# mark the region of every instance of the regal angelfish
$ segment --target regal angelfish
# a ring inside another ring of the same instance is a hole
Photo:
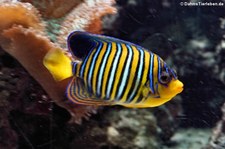
[[[77,104],[90,105],[122,105],[128,107],[133,107],[137,108],[146,107],[153,107],[158,106],[168,101],[183,90],[183,84],[177,79],[177,75],[174,70],[169,67],[159,56],[151,52],[140,46],[126,41],[111,37],[100,35],[91,34],[86,32],[74,31],[68,37],[68,48],[75,60],[71,60],[66,56],[64,55],[62,51],[56,50],[46,55],[44,60],[44,64],[54,77],[57,80],[62,80],[72,75],[73,77],[66,90],[66,97],[70,100]]]

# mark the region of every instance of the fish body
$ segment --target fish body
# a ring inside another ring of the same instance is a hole
[[[73,78],[67,87],[66,94],[67,98],[77,104],[92,105],[121,105],[127,107],[133,107],[137,108],[152,107],[158,106],[168,101],[183,90],[183,85],[177,78],[175,71],[166,65],[166,63],[157,55],[140,46],[126,41],[111,37],[101,35],[97,35],[84,32],[74,31],[68,37],[68,47],[73,57],[79,58],[79,61],[71,61],[70,65],[71,69],[66,69],[73,72],[72,73]],[[48,69],[51,65],[45,61],[45,65]],[[52,71],[52,75],[63,72],[54,72],[56,69]],[[46,57],[46,61],[52,57],[51,54]],[[69,76],[68,71],[65,71],[65,73]]]

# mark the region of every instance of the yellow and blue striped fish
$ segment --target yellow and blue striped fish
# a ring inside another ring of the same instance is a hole
[[[71,68],[69,73],[72,73],[73,77],[72,81],[67,85],[66,95],[68,99],[77,104],[92,105],[122,105],[128,107],[135,107],[137,108],[158,106],[168,101],[183,90],[183,84],[177,79],[177,75],[174,70],[169,67],[159,56],[149,51],[142,47],[126,41],[111,37],[100,35],[91,34],[86,32],[74,31],[68,37],[68,48],[74,58],[79,59],[79,61],[70,61]],[[48,69],[52,66],[46,61],[53,56],[46,56],[45,65]],[[56,68],[58,74],[60,74]],[[61,73],[64,73],[62,69]],[[53,76],[54,72],[52,72]]]

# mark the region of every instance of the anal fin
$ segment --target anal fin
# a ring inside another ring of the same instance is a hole
[[[82,79],[78,77],[73,77],[73,78],[69,84],[68,84],[66,92],[66,95],[69,100],[77,104],[88,105],[94,105],[98,106],[107,105],[112,105],[112,103],[113,102],[102,99],[99,99],[89,93],[88,92],[86,87],[85,86],[83,79]]]

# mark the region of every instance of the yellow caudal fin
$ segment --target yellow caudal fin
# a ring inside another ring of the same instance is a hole
[[[44,58],[43,61],[44,66],[47,68],[52,75],[53,77],[56,81],[60,81],[64,79],[68,78],[72,76],[72,68],[71,61],[69,57],[65,55],[63,51],[59,49],[54,49],[47,53]]]

